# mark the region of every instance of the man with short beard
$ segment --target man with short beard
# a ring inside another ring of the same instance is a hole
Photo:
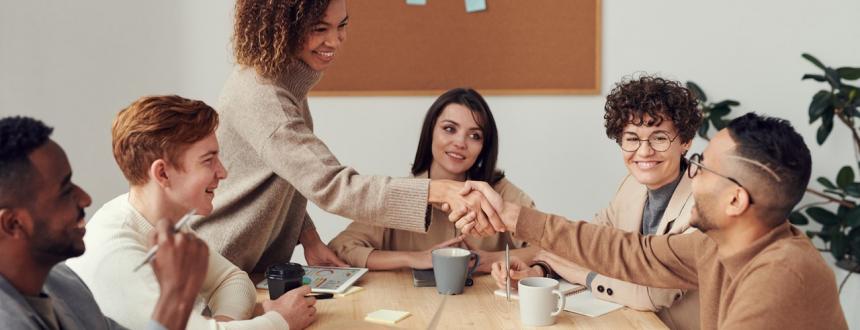
[[[732,121],[713,138],[703,153],[691,156],[688,170],[697,207],[692,211],[691,224],[703,232],[677,235],[648,236],[566,219],[508,203],[502,207],[501,216],[506,228],[522,239],[605,275],[648,286],[699,290],[701,327],[708,329],[848,329],[839,301],[834,275],[805,234],[787,222],[787,216],[802,197],[810,177],[811,156],[802,138],[787,121],[749,113]],[[479,190],[495,205],[501,202],[492,189],[481,183],[471,182],[466,187]],[[471,216],[458,220],[457,227],[473,226]]]
[[[122,327],[103,315],[88,288],[62,261],[84,253],[84,209],[92,203],[89,195],[71,181],[71,168],[64,152],[58,144],[48,138],[53,130],[37,120],[23,117],[0,118],[0,329],[113,329]],[[202,280],[193,270],[208,267],[208,249],[202,241],[190,234],[173,234],[167,222],[162,220],[158,227],[158,233],[151,239],[160,246],[152,265],[159,279],[161,291],[159,302],[146,329],[184,329]]]

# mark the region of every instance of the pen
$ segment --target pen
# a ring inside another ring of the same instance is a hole
[[[510,257],[509,246],[506,242],[505,251],[505,258],[506,280],[506,298],[509,303],[511,300],[510,273]]]
[[[195,213],[197,209],[192,209],[182,217],[175,225],[173,229],[175,233],[180,230],[191,218]],[[143,266],[148,263],[153,259],[155,255],[158,250],[158,245],[154,245],[149,251],[145,257],[142,263],[141,263],[132,270],[135,272]]]

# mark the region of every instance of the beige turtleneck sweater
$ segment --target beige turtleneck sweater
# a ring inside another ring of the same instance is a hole
[[[192,222],[192,227],[216,250],[242,269],[249,272],[263,272],[269,264],[289,261],[301,230],[314,226],[305,209],[308,199],[328,212],[369,224],[418,232],[425,232],[429,180],[360,175],[357,171],[340,163],[327,147],[313,132],[313,125],[306,98],[308,92],[322,76],[297,59],[282,77],[274,81],[263,78],[251,68],[237,65],[226,82],[216,108],[221,118],[216,134],[220,145],[221,159],[229,175],[220,185],[214,201],[215,211],[209,216]]]

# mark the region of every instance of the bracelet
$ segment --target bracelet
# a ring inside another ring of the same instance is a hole
[[[536,266],[540,267],[543,271],[544,273],[544,277],[555,279],[559,279],[560,278],[552,269],[546,262],[540,261],[536,261],[530,266]]]

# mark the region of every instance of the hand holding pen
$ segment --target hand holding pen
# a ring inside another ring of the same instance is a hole
[[[154,242],[151,242],[152,246],[146,255],[141,263],[132,270],[136,272],[143,266],[151,261],[155,256],[160,246]],[[172,235],[174,233],[179,232],[182,227],[187,223],[196,212],[197,210],[193,209],[188,212],[174,225],[173,230],[170,234]],[[162,220],[159,224],[166,221]]]
[[[180,324],[185,324],[204,281],[208,270],[209,250],[206,244],[192,233],[175,233],[169,221],[163,220],[156,224],[155,234],[150,237],[151,244],[158,247],[151,262],[151,266],[160,288],[159,302],[153,312],[153,319],[165,322],[171,320]],[[169,306],[169,308],[158,308],[158,306]],[[168,323],[161,323],[167,326]]]
[[[165,219],[155,225],[155,229],[149,240],[153,246],[159,246],[151,263],[153,272],[161,290],[156,306],[152,313],[152,319],[156,320],[169,329],[175,329],[184,328],[202,286],[209,266],[209,249],[204,242],[191,233],[174,233],[172,224]]]

